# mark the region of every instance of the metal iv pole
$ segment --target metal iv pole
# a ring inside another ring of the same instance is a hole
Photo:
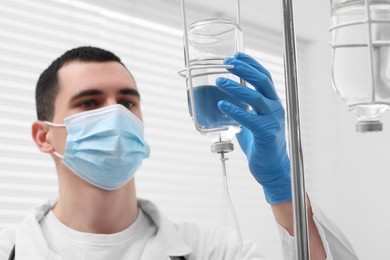
[[[298,82],[296,53],[293,12],[292,0],[282,0],[284,47],[285,49],[284,54],[285,74],[286,84],[287,116],[289,141],[290,161],[292,193],[293,198],[294,222],[295,252],[297,260],[309,260],[309,248],[307,220],[306,195],[304,179],[303,158],[301,142],[300,124]]]

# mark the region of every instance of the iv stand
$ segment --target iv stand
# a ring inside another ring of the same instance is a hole
[[[287,116],[289,141],[290,161],[292,193],[293,198],[294,222],[295,252],[297,260],[309,260],[309,248],[307,220],[306,195],[305,189],[303,163],[303,158],[301,142],[300,124],[299,103],[297,72],[297,65],[295,39],[292,0],[281,0],[282,2],[284,44],[285,51],[284,52],[285,74],[286,84]]]

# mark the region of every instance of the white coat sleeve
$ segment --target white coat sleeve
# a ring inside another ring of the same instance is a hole
[[[13,247],[15,243],[15,232],[14,228],[6,228],[0,230],[0,260],[4,260],[8,259]]]
[[[338,227],[328,218],[325,215],[321,210],[317,208],[312,205],[313,215],[314,221],[319,233],[321,239],[323,243],[327,256],[327,260],[355,260],[359,259],[356,254],[352,246],[346,237]],[[282,246],[283,254],[285,260],[294,260],[295,258],[294,237],[290,236],[288,232],[283,227],[278,224],[278,228],[282,242]]]

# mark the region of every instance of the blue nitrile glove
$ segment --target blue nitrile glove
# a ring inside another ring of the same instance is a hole
[[[253,111],[247,111],[236,106],[226,101],[219,101],[218,106],[221,111],[242,125],[242,130],[237,136],[238,141],[243,151],[247,157],[250,171],[255,178],[263,187],[267,203],[274,204],[292,200],[291,199],[290,162],[287,154],[285,136],[285,118],[284,109],[275,90],[270,73],[260,64],[248,55],[242,53],[238,53],[232,58],[226,58],[223,64],[230,65],[234,65],[234,68],[228,70],[232,73],[254,86],[256,90],[251,89],[236,82],[225,78],[218,78],[216,84],[218,88],[239,100],[246,103],[252,107]]]

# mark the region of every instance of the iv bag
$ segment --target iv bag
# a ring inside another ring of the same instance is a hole
[[[390,0],[331,0],[331,34],[332,40],[331,44],[332,48],[332,80],[334,88],[358,119],[356,130],[359,132],[382,131],[382,124],[379,117],[390,107]]]
[[[242,32],[239,25],[232,20],[221,18],[210,18],[197,21],[193,23],[186,28],[186,35],[184,36],[185,58],[186,69],[182,70],[179,74],[186,77],[186,81],[189,113],[193,120],[196,128],[200,133],[209,135],[213,139],[218,139],[221,141],[229,141],[242,129],[238,123],[220,111],[217,106],[218,101],[225,100],[236,105],[244,109],[248,109],[249,105],[241,103],[233,97],[218,89],[215,82],[218,77],[225,77],[240,82],[240,79],[227,71],[228,65],[223,65],[223,62],[226,57],[231,57],[238,52],[243,50]]]
[[[224,58],[232,56],[237,52],[241,50],[242,43],[241,30],[233,21],[224,19],[213,18],[195,22],[188,27],[188,38],[189,58],[186,62],[186,66],[193,68],[191,76],[192,84],[187,84],[188,101],[190,114],[200,132],[210,134],[214,132],[220,132],[231,136],[240,131],[240,125],[235,121],[221,112],[217,106],[218,101],[222,100],[226,100],[236,105],[246,109],[246,105],[239,104],[234,98],[220,90],[214,85],[217,78],[223,76],[234,80],[239,81],[239,78],[229,73],[223,65]]]

